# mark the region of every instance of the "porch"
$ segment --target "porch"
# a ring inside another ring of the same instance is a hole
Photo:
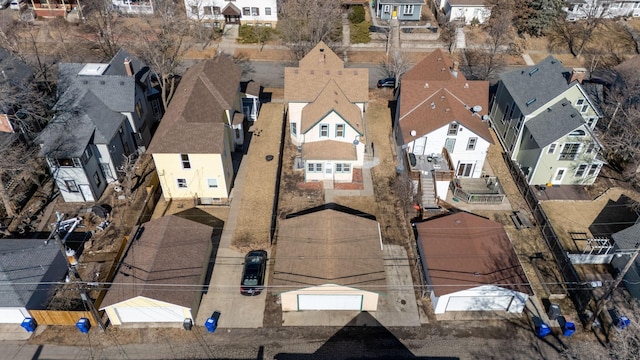
[[[480,203],[499,204],[503,202],[506,195],[500,183],[499,179],[495,176],[486,176],[488,177],[476,178],[455,178],[451,185],[454,197],[467,203]]]
[[[77,8],[78,6],[77,0],[71,0],[67,1],[61,0],[32,0],[31,2],[33,10],[37,17],[47,18],[51,18],[60,17],[66,18],[68,13]]]

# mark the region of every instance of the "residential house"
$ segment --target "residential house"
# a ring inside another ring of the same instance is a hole
[[[58,246],[53,242],[46,243],[40,239],[0,239],[0,280],[3,284],[0,293],[0,323],[9,324],[19,324],[26,318],[31,317],[28,310],[43,310],[47,309],[52,293],[56,289],[54,284],[63,280],[68,270],[66,261]]]
[[[459,311],[504,311],[512,313],[522,313],[529,296],[533,294],[512,243],[501,224],[480,216],[465,212],[460,212],[414,224],[417,235],[418,250],[435,315]]]
[[[172,214],[146,223],[133,230],[130,238],[131,243],[124,256],[100,307],[107,314],[112,325],[149,324],[161,324],[165,326],[181,326],[186,319],[194,320],[197,314],[202,294],[198,289],[202,289],[209,267],[212,250],[212,242],[213,228]]]
[[[244,115],[242,111],[240,84],[241,69],[229,56],[224,55],[197,63],[185,72],[148,151],[153,155],[165,199],[194,199],[200,204],[226,203],[232,186],[232,181],[235,173],[231,153],[244,144]]]
[[[119,176],[118,171],[126,156],[145,151],[151,140],[151,131],[162,114],[159,93],[151,84],[150,68],[121,48],[109,63],[64,63],[59,65],[58,82],[58,100],[55,106],[56,115],[39,136],[37,140],[41,147],[40,155],[45,157],[64,200],[68,202],[93,202],[98,200],[109,183],[116,182]]]
[[[567,20],[572,21],[580,20],[597,17],[607,18],[626,17],[640,17],[640,1],[636,0],[568,0],[563,10],[566,12]]]
[[[120,12],[127,14],[132,14],[149,15],[154,14],[153,1],[149,0],[111,0],[114,7]]]
[[[396,18],[400,21],[419,21],[421,17],[422,6],[424,5],[424,0],[378,0],[372,3],[372,8],[375,12],[376,17],[382,20],[391,20],[392,18]]]
[[[249,81],[241,83],[242,103],[243,111],[247,120],[253,121],[257,120],[261,105],[260,98],[262,91],[262,86],[258,83],[250,79]]]
[[[353,168],[362,168],[364,161],[366,127],[364,114],[368,100],[368,68],[345,68],[344,63],[324,42],[320,42],[301,60],[298,68],[290,67],[285,68],[285,99],[288,103],[289,108],[288,112],[291,141],[299,150],[298,167],[305,170],[305,181],[323,181],[352,182]]]
[[[589,185],[594,182],[604,161],[598,156],[601,145],[592,131],[601,115],[581,84],[586,70],[579,68],[569,71],[554,56],[549,56],[537,64],[524,68],[501,74],[490,115],[492,124],[499,140],[504,149],[519,166],[530,185]]]
[[[223,28],[227,24],[255,25],[256,26],[275,27],[278,19],[278,15],[277,0],[271,0],[257,1],[255,0],[184,0],[187,16],[190,19],[202,22],[207,26],[217,28]]]
[[[475,21],[481,24],[488,20],[491,13],[491,9],[485,2],[485,0],[437,0],[432,2],[432,7],[437,7],[437,11],[441,12],[447,22],[453,22],[451,21],[462,22],[467,25],[468,25]]]
[[[278,250],[276,254],[275,267],[271,284],[282,291],[280,294],[282,311],[337,310],[376,311],[378,304],[378,292],[386,290],[386,281],[378,222],[375,217],[334,203],[330,203],[287,215],[284,220],[279,221],[277,234]]]
[[[640,238],[640,222],[629,227],[610,235],[614,243],[614,248],[617,253],[611,260],[611,266],[618,272],[622,270],[628,263],[640,244],[637,243]],[[640,260],[636,259],[624,276],[623,284],[631,295],[636,299],[640,299]]]
[[[470,81],[457,69],[457,62],[452,62],[442,50],[438,48],[403,75],[398,95],[394,128],[396,143],[400,148],[398,152],[400,168],[404,169],[407,154],[411,154],[409,168],[421,164],[434,165],[430,168],[424,168],[421,176],[428,179],[422,179],[423,191],[430,191],[432,181],[436,181],[436,197],[445,198],[451,180],[450,176],[437,177],[442,170],[452,170],[455,177],[478,178],[482,176],[487,152],[489,147],[493,142],[486,119],[487,118],[489,85],[487,81]],[[439,159],[448,159],[440,166]]]
[[[30,129],[16,118],[16,111],[26,102],[32,101],[27,95],[34,89],[31,87],[34,80],[34,72],[33,68],[4,48],[0,47],[0,113],[1,117],[0,122],[0,131],[13,133],[17,131],[26,141],[31,140],[32,131],[37,131],[42,130],[39,128]]]
[[[81,12],[81,3],[77,0],[39,0],[41,1],[31,0],[31,8],[34,12],[36,17],[41,18],[64,18],[70,21],[74,21],[76,22],[82,19]]]

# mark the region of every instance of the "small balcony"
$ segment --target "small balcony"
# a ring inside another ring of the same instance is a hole
[[[454,178],[454,170],[451,159],[447,150],[443,148],[440,154],[435,153],[427,155],[416,155],[411,153],[407,153],[407,157],[408,167],[411,171],[411,175],[412,179],[419,179],[421,173],[432,173],[435,181],[452,181]]]
[[[501,204],[504,200],[506,195],[497,177],[493,176],[487,176],[489,177],[475,178],[456,178],[451,185],[454,198],[458,199],[470,204]]]

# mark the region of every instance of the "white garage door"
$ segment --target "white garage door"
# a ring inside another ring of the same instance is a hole
[[[119,318],[122,323],[158,322],[177,322],[182,323],[185,318],[181,308],[167,306],[169,307],[124,307],[116,308],[115,310]]]
[[[5,309],[0,308],[0,323],[21,324],[24,319],[30,315],[26,311],[24,315],[20,308],[3,308]]]
[[[362,295],[298,295],[298,310],[362,310]]]
[[[499,310],[507,310],[512,300],[513,296],[498,296],[492,297],[488,296],[484,297],[478,296],[479,297],[469,296],[468,297],[462,296],[451,296],[447,304],[446,311],[476,311]]]

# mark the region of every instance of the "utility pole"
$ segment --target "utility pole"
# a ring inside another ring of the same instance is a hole
[[[88,307],[95,321],[103,332],[106,328],[93,302],[88,295],[86,289],[86,285],[82,283],[82,281],[76,267],[77,261],[72,262],[71,260],[72,256],[67,253],[66,242],[67,238],[81,221],[81,218],[76,218],[71,220],[72,222],[70,227],[63,238],[60,237],[60,229],[62,221],[62,215],[58,215],[58,220],[55,225],[55,229],[53,231],[53,236],[59,247],[67,264],[70,281],[76,284],[77,290],[79,291],[81,299],[87,308]]]
[[[624,267],[617,276],[615,280],[605,294],[600,300],[597,305],[596,310],[593,314],[589,319],[586,325],[586,329],[587,331],[591,330],[593,323],[597,317],[601,314],[609,300],[611,296],[615,290],[622,281],[624,277],[633,264],[640,253],[640,243],[636,243],[636,248],[633,252],[629,260]]]

